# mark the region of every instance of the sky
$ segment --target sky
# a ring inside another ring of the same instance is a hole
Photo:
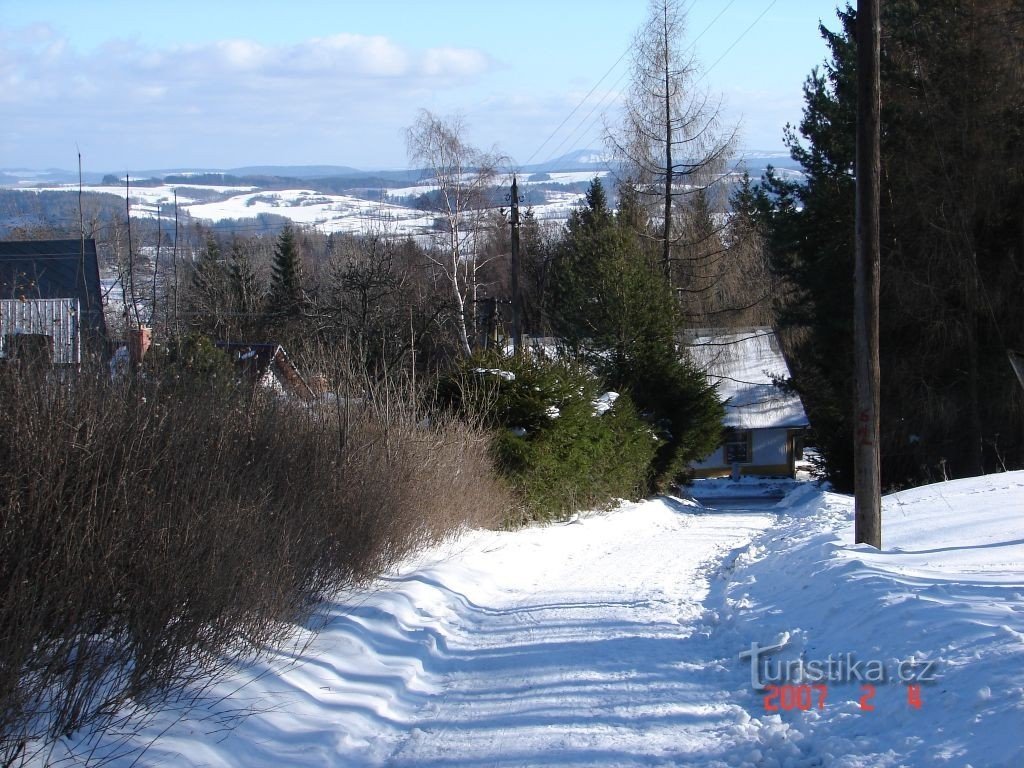
[[[131,0],[0,0],[0,168],[74,168],[80,150],[85,170],[111,172],[182,168],[231,168],[249,165],[346,165],[364,169],[408,168],[405,132],[423,108],[441,117],[460,117],[469,144],[508,156],[516,167],[542,162],[577,149],[601,149],[605,122],[613,125],[629,80],[629,46],[647,11],[647,0],[519,0],[506,4],[480,0],[177,0],[162,4]],[[721,106],[725,124],[739,126],[741,147],[760,150],[781,150],[783,125],[800,120],[803,81],[828,53],[818,33],[818,21],[837,26],[833,0],[687,0],[687,47],[703,69],[699,83]]]

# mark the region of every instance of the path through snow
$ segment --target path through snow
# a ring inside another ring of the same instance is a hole
[[[701,608],[711,588],[723,589],[722,568],[778,517],[769,509],[711,514],[691,502],[658,499],[563,523],[513,532],[478,531],[429,552],[379,583],[374,591],[346,596],[328,607],[327,624],[295,663],[285,654],[253,666],[218,687],[207,706],[159,714],[144,732],[154,740],[136,764],[158,766],[510,766],[514,765],[609,766],[701,764],[713,767],[749,753],[756,735],[743,708],[730,700],[729,692],[743,683],[735,667],[736,647],[717,645],[712,631],[717,615]],[[108,733],[99,752],[114,750],[117,736]],[[231,724],[242,707],[251,713]],[[127,765],[139,755],[113,761]]]
[[[735,657],[737,649],[716,647],[710,638],[701,604],[723,559],[771,523],[773,513],[694,514],[695,509],[663,500],[627,507],[612,514],[498,538],[462,559],[500,590],[480,592],[467,579],[457,600],[464,608],[447,637],[447,653],[437,660],[441,688],[416,715],[415,724],[387,762],[396,766],[521,765],[622,765],[675,763],[684,755],[705,764],[736,746],[737,724],[748,719],[742,709],[729,701],[722,679],[725,657]],[[423,579],[422,570],[408,578]]]

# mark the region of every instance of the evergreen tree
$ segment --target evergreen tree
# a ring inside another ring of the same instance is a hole
[[[280,328],[297,319],[302,317],[306,302],[302,284],[301,258],[295,232],[291,225],[286,225],[279,236],[273,259],[270,291],[267,304],[268,320],[273,327]]]
[[[945,0],[925,5],[909,0],[894,0],[883,7],[882,102],[882,456],[883,484],[889,487],[1021,465],[1024,407],[1004,350],[1024,343],[1024,278],[1019,268],[1024,181],[1020,159],[1023,142],[1024,87],[1016,74],[1024,47],[1021,19],[1008,0],[981,0],[971,5]],[[786,141],[807,176],[803,183],[786,182],[770,172],[749,203],[767,233],[775,269],[786,285],[782,312],[794,375],[835,487],[848,491],[852,481],[852,289],[856,99],[855,13],[849,8],[839,12],[841,31],[821,30],[832,55],[822,71],[815,70],[804,85],[805,108],[799,136],[790,129]]]
[[[629,191],[624,196],[625,203],[617,216],[609,210],[602,183],[595,178],[586,197],[586,205],[571,215],[552,270],[552,310],[556,332],[604,377],[609,388],[630,392],[639,408],[653,421],[666,441],[656,457],[653,475],[657,485],[664,486],[682,477],[690,462],[711,452],[718,445],[723,412],[714,389],[676,346],[677,314],[675,300],[660,271],[657,254],[647,251],[634,225],[642,214]]]
[[[194,263],[185,300],[190,325],[194,330],[207,334],[216,339],[223,338],[229,329],[231,309],[229,281],[227,269],[223,260],[219,243],[214,236],[209,234]]]
[[[235,320],[233,329],[235,337],[239,340],[245,340],[258,329],[258,318],[264,298],[264,290],[256,271],[246,244],[241,240],[235,239],[232,244],[227,270]]]

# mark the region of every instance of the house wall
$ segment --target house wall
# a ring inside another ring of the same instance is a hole
[[[758,429],[751,430],[752,461],[740,465],[741,473],[748,474],[787,475],[791,473],[790,441],[789,437],[791,430],[786,428]],[[733,467],[725,462],[723,447],[719,447],[716,451],[702,461],[693,465],[696,476],[701,477],[729,475]]]
[[[0,357],[7,357],[8,351],[6,347],[8,337],[20,334],[35,334],[50,337],[52,341],[53,363],[59,365],[76,365],[81,363],[81,352],[79,318],[79,303],[77,299],[31,299],[27,300],[0,300]]]

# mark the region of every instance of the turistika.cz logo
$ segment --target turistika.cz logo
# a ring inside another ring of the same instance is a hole
[[[938,678],[938,663],[933,660],[919,659],[913,656],[908,659],[884,661],[876,659],[857,659],[853,653],[830,654],[823,659],[809,659],[802,655],[794,659],[776,658],[772,656],[787,648],[788,642],[764,646],[752,641],[750,648],[739,653],[740,660],[749,660],[751,685],[754,690],[765,691],[764,702],[766,711],[824,709],[828,698],[829,686],[856,683],[860,684],[859,706],[862,711],[873,711],[877,684],[896,680],[906,687],[907,706],[920,710],[923,703],[921,684],[935,682]]]

